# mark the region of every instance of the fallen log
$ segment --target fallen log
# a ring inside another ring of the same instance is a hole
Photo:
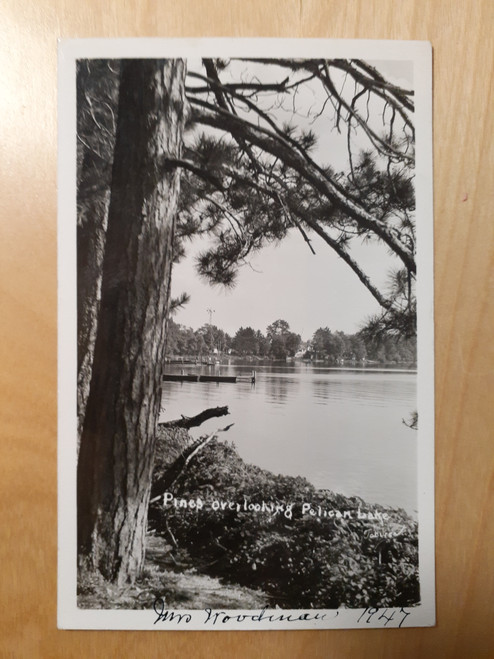
[[[199,426],[206,421],[212,418],[228,415],[229,411],[227,406],[222,407],[209,408],[192,417],[187,417],[183,416],[179,419],[171,421],[159,423],[158,425],[163,428],[185,428],[187,429]]]
[[[235,424],[230,424],[224,428],[218,429],[209,435],[198,439],[191,446],[187,447],[165,472],[162,477],[153,482],[151,494],[150,504],[156,503],[171,486],[178,477],[184,470],[196,454],[207,445],[210,440],[216,437],[218,433],[227,431]]]

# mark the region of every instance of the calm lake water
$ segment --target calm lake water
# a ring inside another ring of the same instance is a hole
[[[349,496],[360,496],[367,502],[401,507],[411,514],[416,513],[417,433],[401,423],[416,409],[416,374],[410,371],[355,369],[334,369],[298,363],[284,365],[255,366],[257,377],[255,386],[248,382],[220,383],[164,382],[161,420],[172,420],[183,415],[192,416],[209,407],[229,405],[230,417],[213,419],[191,432],[195,438],[230,423],[236,424],[220,438],[234,443],[245,461],[284,475],[305,476],[315,487],[324,488]],[[170,373],[195,373],[249,376],[253,366],[225,366],[206,367],[169,365],[166,371]]]

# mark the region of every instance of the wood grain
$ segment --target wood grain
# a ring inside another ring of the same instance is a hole
[[[493,115],[492,108],[494,3],[490,0],[345,0],[181,0],[75,1],[35,0],[3,0],[0,18],[0,210],[1,224],[0,257],[1,324],[0,373],[2,458],[1,499],[2,542],[0,551],[2,612],[0,623],[0,655],[10,657],[391,657],[493,657],[494,645],[491,608],[494,597],[494,560],[492,452],[494,365],[492,330],[494,318],[494,224],[491,219],[493,158]],[[56,38],[92,36],[269,36],[428,39],[434,47],[436,373],[436,450],[438,626],[431,629],[371,631],[197,633],[193,632],[62,632],[56,628]]]

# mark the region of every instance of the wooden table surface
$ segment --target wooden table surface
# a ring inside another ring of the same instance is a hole
[[[490,0],[126,0],[59,0],[3,0],[0,12],[0,219],[1,356],[0,367],[2,474],[0,482],[2,542],[0,548],[1,590],[0,657],[337,657],[421,657],[494,658],[493,614],[494,598],[494,560],[492,450],[494,372],[493,345],[494,242],[493,201],[493,111],[492,107],[494,2]],[[437,627],[424,629],[291,632],[72,632],[56,630],[56,338],[56,97],[56,38],[91,36],[248,36],[423,39],[432,41],[434,52],[434,126],[436,353],[436,449]]]

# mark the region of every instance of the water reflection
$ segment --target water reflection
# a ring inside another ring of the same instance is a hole
[[[301,381],[293,378],[269,377],[259,384],[264,385],[267,402],[279,405],[284,405],[289,397],[296,396]]]
[[[349,496],[357,495],[372,503],[380,503],[403,507],[411,513],[416,509],[416,433],[401,422],[416,409],[416,377],[414,373],[391,371],[347,371],[297,364],[256,366],[257,376],[255,387],[248,381],[229,383],[164,382],[162,405],[165,409],[162,420],[194,415],[208,407],[228,405],[233,426],[224,439],[235,443],[240,454],[246,461],[278,473],[304,476],[317,487],[326,488]],[[224,375],[250,375],[253,367],[250,363],[244,366],[223,365],[213,371]],[[195,431],[195,436],[215,431],[218,421],[213,419]],[[185,372],[198,372],[197,366]]]
[[[400,397],[401,393],[396,391],[393,382],[377,381],[372,382],[359,380],[351,380],[347,381],[339,379],[315,379],[312,381],[314,401],[317,404],[326,404],[328,400],[346,400],[350,398],[354,399],[356,403],[386,407],[388,399],[392,400]],[[405,392],[405,398],[409,397]]]

